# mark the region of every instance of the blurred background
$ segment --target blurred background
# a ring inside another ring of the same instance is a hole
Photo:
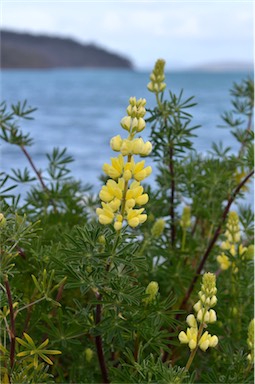
[[[76,160],[71,166],[74,176],[99,188],[100,183],[98,179],[103,162],[109,162],[109,157],[114,155],[109,146],[110,137],[121,133],[120,120],[125,114],[129,96],[146,97],[149,109],[155,105],[154,95],[146,89],[150,73],[157,58],[163,58],[166,62],[166,77],[167,87],[178,94],[184,88],[184,97],[194,96],[198,104],[193,108],[194,124],[200,124],[195,141],[196,148],[203,152],[209,150],[213,141],[232,146],[233,151],[239,150],[229,131],[218,127],[222,123],[220,115],[231,106],[229,91],[233,83],[253,75],[253,2],[235,1],[184,1],[173,2],[125,1],[3,1],[2,2],[1,67],[1,99],[11,103],[26,99],[29,105],[38,108],[34,114],[35,120],[21,124],[23,129],[31,133],[35,143],[30,152],[37,166],[43,170],[47,164],[45,153],[50,152],[53,147],[68,147],[68,151]],[[16,166],[22,167],[28,165],[17,147],[3,144],[1,149],[3,169],[8,170]]]

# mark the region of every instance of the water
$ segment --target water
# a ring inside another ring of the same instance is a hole
[[[29,105],[39,108],[33,115],[36,120],[23,122],[22,126],[25,132],[30,132],[34,140],[34,145],[28,149],[38,168],[45,170],[47,163],[45,154],[52,151],[53,147],[68,147],[68,153],[74,157],[75,162],[70,166],[74,176],[82,181],[93,185],[95,190],[99,189],[100,184],[99,177],[102,172],[102,164],[109,161],[110,156],[115,156],[109,146],[109,141],[112,136],[125,133],[120,127],[119,122],[124,115],[130,96],[143,97],[147,98],[147,107],[152,108],[155,104],[155,96],[146,89],[150,73],[124,70],[110,70],[66,69],[64,70],[6,70],[2,72],[2,98],[9,103],[15,103],[26,99]],[[198,136],[195,140],[195,147],[204,153],[210,148],[213,141],[217,142],[222,141],[224,145],[230,145],[234,151],[238,151],[239,146],[228,130],[216,127],[223,122],[219,116],[230,107],[230,101],[229,90],[234,82],[238,82],[247,77],[248,73],[212,73],[174,72],[166,75],[166,81],[169,88],[173,91],[179,93],[183,88],[185,97],[195,96],[195,101],[199,104],[190,110],[194,117],[194,125],[198,124],[202,126],[197,132]],[[12,168],[28,166],[27,161],[18,147],[1,143],[2,167],[6,172]],[[150,131],[147,127],[147,136]]]

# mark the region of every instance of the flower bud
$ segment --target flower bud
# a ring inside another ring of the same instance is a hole
[[[210,301],[210,306],[211,308],[215,306],[217,303],[217,297],[214,295],[213,295]]]
[[[131,124],[132,120],[130,116],[124,116],[126,117],[122,118],[121,123],[121,125],[125,130],[130,131]]]
[[[144,144],[143,140],[140,138],[133,140],[132,149],[133,154],[138,155],[139,153],[140,155],[143,149],[144,145]]]
[[[150,303],[154,301],[158,293],[159,287],[157,282],[153,281],[151,281],[148,285],[145,291],[145,293],[149,296],[145,298],[144,301],[146,304]]]
[[[182,228],[186,228],[190,227],[191,223],[191,210],[190,206],[185,206],[183,209],[182,216],[180,222],[180,224]]]
[[[122,140],[120,135],[116,135],[118,136],[115,136],[111,139],[110,144],[111,148],[115,151],[120,151],[121,146],[122,144]]]
[[[154,224],[151,230],[151,233],[153,238],[159,238],[162,234],[164,230],[165,226],[165,220],[163,219],[158,219]]]
[[[117,231],[121,230],[123,223],[119,221],[115,221],[114,225],[114,229]]]
[[[208,323],[213,323],[217,321],[217,319],[216,312],[212,309],[210,309],[209,314],[209,318],[207,322]]]
[[[191,314],[187,316],[186,320],[187,324],[191,327],[197,327],[197,322],[194,315],[192,314]]]
[[[149,82],[147,85],[147,89],[152,92],[154,92],[154,83],[153,82]]]
[[[180,342],[185,344],[189,342],[188,338],[185,332],[183,331],[181,331],[178,336],[178,337],[180,341]]]
[[[218,344],[218,337],[215,335],[214,335],[210,337],[209,342],[209,346],[212,347],[216,347]]]
[[[160,83],[159,87],[159,91],[162,92],[163,92],[163,91],[166,87],[166,83]]]
[[[202,304],[200,300],[193,306],[193,307],[196,312],[197,312],[202,308]]]
[[[132,142],[130,140],[126,139],[125,138],[122,142],[122,144],[120,150],[122,155],[125,156],[131,154],[132,150]]]
[[[129,102],[131,106],[135,106],[137,102],[136,99],[136,97],[130,97],[129,100]]]
[[[139,117],[137,126],[136,130],[137,132],[141,132],[145,127],[146,126],[145,122],[143,118]]]
[[[92,349],[90,348],[86,348],[85,351],[85,357],[87,362],[90,363],[93,357],[93,353],[94,354]]]
[[[143,147],[140,153],[143,156],[147,156],[151,153],[152,149],[152,146],[151,142],[147,141],[148,142],[144,143]]]
[[[100,235],[98,238],[98,241],[99,243],[104,245],[106,242],[105,236],[104,235]]]
[[[6,226],[6,219],[2,213],[0,213],[0,228],[2,228]]]

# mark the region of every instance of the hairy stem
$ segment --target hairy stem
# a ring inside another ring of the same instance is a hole
[[[44,191],[49,195],[49,190],[44,182],[40,172],[39,171],[36,167],[30,155],[27,151],[24,145],[20,145],[20,147],[22,151],[26,157],[36,175]],[[55,202],[51,199],[51,202],[54,208],[54,211],[57,212],[57,210]]]
[[[37,169],[30,155],[27,151],[24,145],[20,145],[20,147],[22,151],[28,160],[38,179],[42,186],[44,190],[48,192],[48,189],[44,182],[40,173]]]
[[[9,307],[10,313],[10,329],[9,327],[10,335],[10,364],[11,368],[13,368],[15,360],[15,323],[14,312],[13,303],[10,286],[9,283],[8,278],[9,277],[5,276],[4,280]]]

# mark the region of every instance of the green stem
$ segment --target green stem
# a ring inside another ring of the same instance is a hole
[[[157,91],[156,95],[156,99],[159,109],[161,109],[162,105],[162,104],[159,98],[159,94]]]
[[[45,296],[41,298],[22,307],[16,311],[16,315],[23,310],[28,308],[34,305],[35,304],[36,304],[44,300],[46,298]]]
[[[185,247],[186,239],[186,231],[187,233],[186,228],[184,228],[183,231],[182,236],[182,240],[181,251],[184,251]]]
[[[198,344],[202,334],[204,327],[203,321],[200,325],[197,337],[197,344],[196,348],[192,351],[185,367],[186,370],[190,370],[189,369],[192,363],[198,349]]]

